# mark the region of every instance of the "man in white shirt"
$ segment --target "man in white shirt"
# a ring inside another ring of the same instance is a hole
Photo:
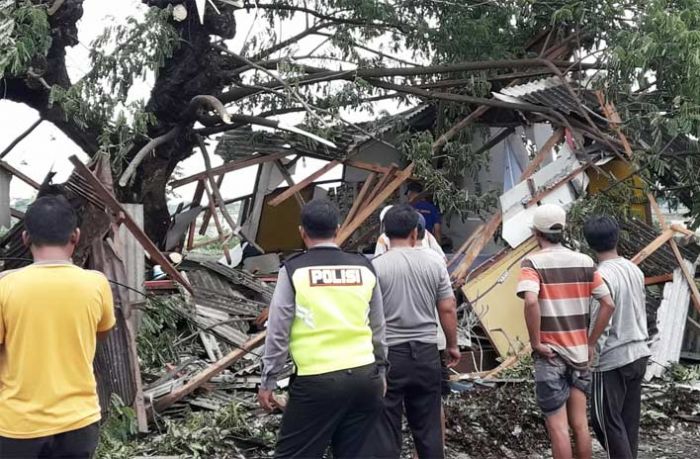
[[[419,247],[427,248],[436,252],[447,262],[447,258],[442,248],[435,238],[430,232],[426,231],[426,225],[425,220],[422,215],[419,214],[419,228],[422,225],[424,237],[419,239]],[[375,257],[384,253],[390,249],[390,240],[383,231],[377,241],[374,253]],[[381,210],[380,217],[380,221],[383,230],[383,222],[385,214],[394,206],[390,205]]]

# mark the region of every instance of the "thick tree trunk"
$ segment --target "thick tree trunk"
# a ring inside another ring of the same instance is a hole
[[[193,97],[205,94],[217,94],[230,83],[226,75],[237,65],[210,46],[212,35],[227,39],[235,36],[235,21],[232,7],[225,4],[219,5],[220,14],[208,7],[204,25],[199,23],[195,2],[190,0],[141,0],[147,5],[161,8],[175,4],[184,4],[188,10],[187,20],[172,23],[181,36],[181,44],[159,73],[146,108],[155,115],[157,122],[148,130],[151,139],[179,125],[180,133],[176,139],[148,155],[139,168],[135,179],[126,187],[117,189],[118,197],[124,201],[144,204],[146,233],[158,244],[163,241],[168,229],[169,219],[166,196],[166,185],[177,164],[192,153],[194,141],[191,131],[194,119],[186,119],[187,107]],[[49,106],[49,91],[46,86],[72,87],[65,65],[65,47],[78,45],[77,24],[83,13],[83,0],[66,0],[51,18],[52,46],[46,58],[36,59],[31,70],[40,77],[18,76],[0,81],[0,90],[6,98],[25,104],[37,110],[44,119],[53,123],[90,156],[99,150],[98,138],[106,126],[82,126],[70,119],[59,105]],[[149,139],[139,139],[125,158],[127,164]]]

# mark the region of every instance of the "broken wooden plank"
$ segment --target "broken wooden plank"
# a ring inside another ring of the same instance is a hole
[[[286,167],[282,164],[281,160],[276,160],[274,163],[277,168],[287,183],[289,187],[295,190],[293,194],[301,210],[305,204],[304,198],[300,194],[299,190],[296,189],[296,185],[294,181]]]
[[[232,351],[222,358],[198,374],[182,386],[174,390],[169,394],[156,401],[152,407],[155,412],[163,411],[163,410],[192,393],[198,388],[239,360],[251,351],[264,343],[267,332],[261,332],[253,337],[243,344],[239,348]]]
[[[364,202],[370,190],[370,188],[375,179],[377,174],[375,172],[371,172],[367,177],[357,196],[354,201],[352,206],[342,224],[341,228],[345,227],[354,217],[360,207]]]
[[[200,205],[204,192],[204,181],[200,180],[197,185],[191,204],[191,208],[197,207]],[[197,219],[195,218],[192,222],[188,231],[188,235],[187,239],[186,248],[187,250],[191,250],[194,243],[196,228]]]
[[[526,205],[526,208],[534,206],[538,204],[541,200],[561,187],[571,182],[577,176],[585,171],[589,167],[594,163],[589,161],[568,174],[555,184],[547,189],[543,190],[532,197]]]
[[[292,186],[268,202],[268,205],[275,207],[288,199],[293,195],[304,189],[323,175],[335,167],[340,164],[338,160],[334,160],[325,165],[321,168],[293,186]]]
[[[376,185],[372,188],[367,197],[367,201],[371,201],[388,185],[394,177],[397,169],[397,165],[392,165],[386,172]]]
[[[363,161],[351,159],[347,159],[342,162],[347,166],[348,166],[363,170],[380,174],[384,174],[391,168],[387,166],[383,166],[376,164],[368,163]]]
[[[605,101],[602,91],[599,90],[595,92],[602,110],[612,129],[618,136],[621,142],[626,155],[631,159],[633,155],[632,149],[626,137],[622,132],[620,126],[622,121],[613,103]]]
[[[532,160],[528,164],[525,170],[522,174],[523,177],[529,177],[536,172],[538,168],[546,158],[551,151],[564,137],[564,129],[560,128],[555,131],[548,139]]]
[[[691,294],[691,299],[694,306],[697,311],[700,312],[700,292],[695,281],[693,276],[686,265],[675,240],[671,239],[669,243],[676,259],[678,262],[682,273],[690,288]]]
[[[0,167],[11,174],[27,184],[37,190],[40,188],[40,184],[29,177],[8,163],[0,159]]]
[[[205,171],[180,179],[170,182],[171,188],[177,188],[190,183],[207,178],[209,173],[216,176],[255,165],[284,158],[291,154],[288,152],[281,152],[276,154],[266,155],[262,155],[229,162],[217,167],[213,168],[209,171]]]
[[[673,273],[668,273],[666,274],[648,277],[645,277],[645,285],[656,285],[673,281]]]
[[[169,260],[165,257],[150,239],[139,227],[123,206],[117,200],[111,192],[107,190],[97,177],[83,164],[77,156],[73,155],[69,159],[74,166],[77,173],[84,178],[93,190],[100,198],[106,207],[113,213],[115,218],[120,218],[133,235],[146,251],[154,262],[160,265],[165,272],[174,280],[181,284],[187,290],[192,293],[192,287],[173,266]]]
[[[204,173],[208,180],[214,196],[216,199],[220,212],[230,227],[233,234],[246,241],[250,245],[255,248],[261,253],[265,253],[265,250],[252,239],[248,237],[243,233],[242,229],[233,219],[230,215],[226,207],[225,202],[215,180],[213,171],[210,158],[202,137],[197,134],[197,139],[205,164],[206,169]]]
[[[634,256],[631,260],[634,263],[638,265],[642,263],[645,259],[649,257],[673,237],[674,231],[670,229],[666,229],[654,240]]]
[[[209,210],[216,227],[219,242],[222,244],[222,250],[227,263],[230,264],[232,260],[231,259],[231,255],[226,243],[227,238],[220,220],[216,211],[215,202],[211,191],[205,182],[204,188],[207,195],[208,203]]]
[[[200,227],[199,235],[205,235],[207,231],[212,215],[211,210],[206,209],[204,214],[202,218],[202,223]],[[217,178],[217,186],[221,189],[225,177],[224,173]],[[200,181],[205,183],[206,181]]]
[[[410,163],[407,167],[397,174],[395,179],[392,181],[366,206],[358,212],[357,216],[345,227],[340,230],[336,238],[336,243],[341,246],[362,224],[365,220],[375,212],[382,203],[411,176],[415,167],[415,163]]]
[[[694,275],[690,273],[681,254],[676,242],[672,237],[667,241],[669,243],[683,275],[690,288],[692,302],[696,310],[700,313],[700,292],[695,282]],[[669,227],[663,214],[655,198],[652,193],[647,193],[647,197],[653,211],[662,227],[667,231],[671,231],[672,234],[675,234],[675,230]]]
[[[696,234],[692,231],[685,227],[678,224],[672,224],[671,223],[670,228],[679,233],[683,234],[687,237],[696,237]]]
[[[24,131],[9,144],[0,154],[0,159],[4,158],[8,154],[25,138],[29,135],[43,122],[43,118],[40,116],[37,120]]]
[[[469,250],[458,266],[453,272],[451,277],[455,282],[464,280],[469,273],[470,268],[483,249],[491,239],[502,222],[502,214],[499,212],[492,217],[486,225],[479,227],[482,229],[479,234],[474,240]]]

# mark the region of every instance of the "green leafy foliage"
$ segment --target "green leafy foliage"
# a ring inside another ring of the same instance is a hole
[[[148,299],[137,339],[137,345],[140,363],[143,369],[151,369],[158,373],[168,364],[179,363],[180,351],[187,350],[191,343],[184,339],[196,335],[194,327],[191,322],[183,318],[187,307],[183,300],[175,295],[167,297],[152,297]]]
[[[593,216],[607,215],[615,218],[619,221],[628,220],[631,216],[629,203],[634,202],[634,194],[633,185],[630,180],[621,182],[604,193],[592,194],[588,194],[576,201],[567,213],[568,224],[567,231],[567,236],[569,240],[577,244],[585,244],[585,239],[583,232],[583,225],[587,219]],[[578,248],[586,248],[582,246]]]
[[[125,406],[113,411],[102,430],[100,446],[95,456],[99,459],[111,459],[130,457],[137,455],[174,455],[190,458],[220,458],[263,457],[270,454],[275,442],[277,430],[279,426],[279,416],[258,416],[247,408],[237,404],[230,404],[214,412],[201,412],[188,411],[182,419],[162,418],[155,425],[156,433],[142,439],[135,438],[135,421],[132,412],[124,412]]]
[[[469,176],[473,177],[488,164],[488,150],[479,155],[473,155],[469,143],[449,142],[439,159],[433,155],[432,145],[434,140],[431,132],[427,131],[408,136],[401,145],[402,151],[407,158],[415,163],[415,175],[421,179],[428,190],[433,193],[433,199],[445,215],[456,215],[465,217],[469,214],[482,215],[490,213],[498,203],[498,192],[494,191],[472,194],[467,194],[462,188],[461,184],[464,177]],[[434,160],[443,160],[443,165],[439,168],[435,168]]]
[[[50,96],[50,104],[60,104],[68,118],[83,128],[101,128],[99,139],[102,151],[109,153],[113,161],[115,172],[119,174],[123,156],[129,146],[144,139],[150,126],[156,122],[154,115],[145,110],[145,100],[133,98],[132,89],[135,83],[156,75],[180,43],[178,34],[170,23],[171,9],[150,8],[140,22],[131,16],[125,23],[108,26],[92,43],[90,52],[91,70],[79,81],[70,88],[53,87]]]
[[[13,2],[7,7],[0,7],[0,79],[6,76],[22,76],[28,71],[33,59],[46,56],[51,43],[49,23],[45,8],[37,7],[27,0],[19,2]]]

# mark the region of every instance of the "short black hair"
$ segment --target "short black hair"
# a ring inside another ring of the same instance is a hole
[[[564,235],[563,231],[554,233],[545,233],[539,230],[535,230],[538,236],[553,244],[560,244],[564,242]],[[552,229],[558,229],[555,227],[561,225],[554,225]]]
[[[407,193],[410,192],[422,193],[424,190],[424,188],[422,184],[418,182],[409,182],[407,185]]]
[[[419,218],[417,211],[412,206],[405,204],[401,204],[393,207],[388,211],[384,219],[385,234],[390,239],[398,238],[399,239],[404,239],[408,237],[412,231],[417,229]]]
[[[619,238],[620,228],[618,222],[613,218],[609,216],[596,216],[588,219],[584,224],[583,229],[584,235],[589,246],[596,252],[603,252],[616,249]]]
[[[301,223],[304,230],[309,237],[316,239],[330,239],[334,236],[338,228],[339,220],[339,212],[336,206],[331,202],[325,199],[314,199],[303,206],[301,214]]]
[[[25,215],[24,222],[25,228],[30,238],[32,244],[38,247],[45,246],[61,246],[65,245],[70,241],[70,237],[78,226],[78,220],[76,212],[66,198],[60,195],[47,195],[40,198],[30,205]]]

